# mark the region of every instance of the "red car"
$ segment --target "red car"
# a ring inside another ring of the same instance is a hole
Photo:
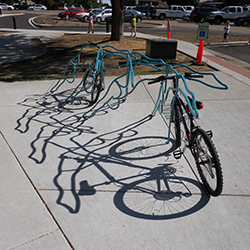
[[[69,19],[71,17],[76,17],[74,16],[78,13],[82,13],[86,11],[84,9],[79,7],[74,7],[76,8],[69,9],[63,12],[59,12],[58,15],[58,17],[62,18],[60,19],[66,18],[64,19]]]

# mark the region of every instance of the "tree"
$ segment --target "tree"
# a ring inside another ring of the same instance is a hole
[[[111,36],[110,40],[115,41],[119,41],[124,40],[124,18],[123,13],[125,0],[111,0],[112,10],[112,25]]]

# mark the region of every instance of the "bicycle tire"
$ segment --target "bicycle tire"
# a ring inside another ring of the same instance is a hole
[[[100,72],[96,75],[94,87],[93,91],[91,93],[91,103],[92,105],[96,103],[99,97],[102,87],[103,79],[102,80],[103,72],[101,69]]]
[[[91,99],[90,101],[91,105],[92,105],[97,102],[98,99],[100,94],[103,82],[102,75],[103,77],[103,73],[101,69],[98,74],[95,75],[95,79],[92,72],[95,71],[95,63],[93,63],[91,67],[91,71],[89,68],[87,71],[84,78],[83,82],[83,86],[85,89],[86,90],[90,88],[91,87],[93,88],[91,92]],[[94,85],[94,86],[91,85],[95,84]]]
[[[181,146],[181,123],[180,125],[181,120],[181,116],[180,107],[178,105],[176,101],[175,102],[173,109],[173,118],[175,129],[175,136],[176,146],[177,148]]]
[[[214,196],[218,196],[221,194],[223,186],[223,179],[222,170],[219,157],[215,147],[211,139],[203,129],[197,128],[194,132],[192,137],[193,153],[195,159],[199,174],[206,190],[210,195]]]

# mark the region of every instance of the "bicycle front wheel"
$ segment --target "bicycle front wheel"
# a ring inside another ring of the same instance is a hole
[[[213,196],[217,196],[221,194],[223,185],[223,181],[222,170],[218,154],[214,145],[211,139],[203,129],[198,128],[194,131],[193,136],[193,153],[197,166],[199,174],[204,185],[208,193]]]
[[[95,65],[94,63],[91,67],[91,69],[88,69],[85,75],[85,77],[83,81],[83,86],[85,89],[86,90],[90,88],[90,87],[92,88],[91,95],[91,101],[90,99],[91,105],[92,105],[97,102],[98,99],[102,88],[103,82],[103,72],[101,69],[99,73],[95,73]]]
[[[99,73],[95,75],[95,79],[94,88],[92,92],[91,93],[91,104],[92,104],[96,103],[99,97],[100,93],[102,89],[103,79],[103,73],[101,69]]]
[[[173,109],[173,118],[175,129],[175,135],[176,147],[180,147],[181,145],[181,124],[180,126],[181,118],[181,113],[180,108],[177,103],[177,101],[175,101]]]

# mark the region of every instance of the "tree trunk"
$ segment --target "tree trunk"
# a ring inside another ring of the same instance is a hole
[[[123,14],[124,4],[125,0],[111,0],[112,8],[112,25],[111,36],[110,40],[115,41],[119,41],[124,40],[124,18]]]

